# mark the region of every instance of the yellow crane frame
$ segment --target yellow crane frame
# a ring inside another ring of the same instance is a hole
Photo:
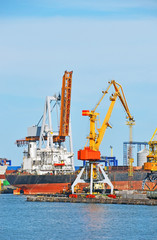
[[[90,117],[90,133],[88,137],[87,137],[89,140],[89,145],[90,149],[95,151],[99,151],[99,148],[102,141],[107,128],[107,127],[111,127],[109,123],[109,120],[111,116],[113,110],[117,97],[119,98],[127,114],[127,118],[131,123],[135,121],[134,120],[130,113],[126,100],[123,90],[122,86],[114,80],[113,79],[110,83],[109,81],[109,85],[106,91],[103,91],[103,94],[101,98],[94,109],[90,112],[88,111],[87,110],[85,114],[82,114]],[[111,95],[110,99],[111,103],[110,105],[107,113],[101,127],[99,128],[97,129],[96,127],[97,116],[100,114],[96,112],[96,110],[107,93],[112,85],[113,85],[114,89],[115,89],[115,93]],[[98,132],[98,135],[96,132],[96,128]]]
[[[154,138],[157,133],[157,127],[150,141],[148,142],[149,146],[149,155],[147,157],[147,161],[148,162],[144,163],[144,170],[155,172],[153,171],[157,171],[157,140],[155,139]]]

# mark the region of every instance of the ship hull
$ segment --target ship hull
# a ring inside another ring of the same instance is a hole
[[[45,184],[27,184],[25,185],[21,184],[23,185],[17,184],[19,185],[13,185],[23,191],[23,192],[25,195],[29,195],[46,194],[51,194],[62,193],[68,191],[71,185],[70,183],[54,183],[52,184],[49,183]]]
[[[67,175],[21,175],[9,174],[11,175],[6,175],[6,177],[10,184],[22,190],[24,194],[52,194],[61,193],[69,190],[72,184],[76,177],[76,175],[75,174]]]
[[[77,174],[75,172],[74,174],[60,175],[39,175],[23,174],[17,175],[19,174],[10,174],[6,175],[6,178],[11,185],[20,189],[25,193],[23,194],[53,194],[65,192],[71,189],[72,184],[76,178]],[[120,170],[119,171],[120,167],[115,169],[113,168],[108,172],[108,176],[111,181],[113,185],[115,190],[142,190],[142,184],[148,173],[142,170],[138,171],[134,171],[133,176],[129,178],[127,169],[123,170],[124,169]],[[149,190],[154,189],[154,191],[157,187],[157,181],[153,181],[155,182],[148,182],[145,186],[145,190]],[[81,192],[82,192],[83,188],[89,186],[89,183],[81,183],[76,186],[76,192],[77,190]],[[106,185],[105,188],[109,190],[109,186]]]
[[[147,175],[147,173],[143,171],[139,171],[135,172],[135,170],[132,177],[129,177],[128,175],[128,171],[124,170],[120,171],[117,171],[111,170],[108,175],[108,176],[112,183],[114,187],[114,189],[121,190],[142,190],[142,185],[143,181]]]
[[[111,181],[113,185],[115,190],[140,190],[138,191],[145,190],[156,190],[157,188],[157,180],[150,181],[148,180],[144,181],[147,177],[148,172],[142,169],[142,167],[134,167],[133,174],[134,175],[130,176],[128,174],[128,167],[122,166],[118,166],[116,167],[111,167],[108,173],[108,176]],[[146,182],[145,183],[145,184],[142,183]]]

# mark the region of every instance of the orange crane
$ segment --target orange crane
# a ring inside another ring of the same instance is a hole
[[[133,124],[134,120],[134,119],[130,113],[126,100],[123,90],[121,85],[114,80],[112,80],[107,88],[107,90],[102,92],[103,94],[101,98],[94,109],[94,110],[91,111],[87,110],[83,110],[82,113],[83,116],[89,116],[90,120],[90,132],[88,138],[87,136],[87,141],[88,143],[89,140],[89,145],[87,148],[86,144],[83,150],[79,150],[78,153],[78,159],[83,160],[84,160],[90,163],[90,193],[92,193],[93,183],[93,178],[96,179],[97,177],[97,171],[99,174],[99,172],[96,168],[97,163],[101,160],[101,155],[99,149],[100,145],[102,141],[107,128],[107,127],[111,127],[109,123],[109,120],[111,116],[117,97],[119,98],[126,112],[128,121]],[[110,101],[111,101],[108,111],[102,124],[98,129],[97,125],[98,126],[97,122],[99,121],[99,126],[100,124],[100,118],[99,113],[96,112],[96,110],[105,96],[108,92],[111,86],[113,86],[115,91],[110,97]],[[103,170],[99,163],[99,167],[102,174],[104,178],[103,183],[107,183],[111,188],[111,192],[113,192],[113,186],[106,174]],[[83,180],[82,181],[81,177],[85,168],[83,168],[75,181],[72,186],[72,192],[74,192],[74,187],[77,183],[81,182],[82,184]]]

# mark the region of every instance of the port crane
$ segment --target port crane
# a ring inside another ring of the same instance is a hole
[[[124,93],[121,85],[114,80],[113,80],[111,81],[110,81],[108,86],[106,90],[102,92],[103,94],[99,101],[96,105],[94,109],[91,111],[87,110],[83,110],[82,113],[83,116],[88,116],[90,121],[90,132],[88,137],[87,138],[87,143],[89,140],[89,146],[85,145],[84,149],[78,151],[78,159],[86,161],[86,166],[84,167],[82,169],[78,175],[76,179],[72,185],[72,193],[74,193],[74,188],[76,184],[80,183],[84,183],[88,181],[89,180],[89,176],[82,180],[82,176],[85,169],[85,167],[89,164],[90,172],[89,170],[90,176],[90,193],[92,193],[93,187],[93,178],[95,182],[97,179],[99,183],[105,183],[109,185],[111,189],[111,193],[113,193],[113,186],[107,175],[103,169],[100,164],[101,160],[101,155],[99,149],[100,146],[107,128],[112,126],[109,123],[110,118],[117,98],[119,98],[126,112],[128,121],[130,125],[135,122],[134,119],[130,113]],[[107,93],[108,93],[112,85],[114,88],[114,93],[110,96],[110,100],[111,102],[106,115],[102,124],[101,126],[100,122],[100,116],[98,112],[96,112],[97,109],[100,104]],[[98,121],[100,126],[98,129]]]
[[[152,137],[148,143],[149,145],[149,153],[147,157],[147,161],[148,162],[144,163],[144,170],[147,171],[147,175],[143,182],[142,188],[144,189],[145,185],[150,191],[150,188],[147,183],[147,182],[151,182],[155,184],[152,184],[152,190],[156,190],[155,189],[157,185],[157,154],[157,127],[154,132]]]

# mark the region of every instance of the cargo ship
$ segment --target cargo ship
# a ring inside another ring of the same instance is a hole
[[[67,192],[71,191],[71,185],[75,180],[77,176],[78,172],[72,172],[68,174],[64,173],[56,174],[48,173],[44,174],[40,174],[30,173],[18,171],[18,172],[7,174],[6,177],[9,183],[20,190],[22,190],[24,194],[53,194]],[[116,167],[112,167],[106,172],[114,187],[114,190],[134,190],[143,191],[143,181],[147,176],[147,172],[142,169],[143,168],[135,167],[134,168],[133,176],[131,177],[128,176],[128,167],[122,166],[118,166]],[[89,180],[85,183],[79,183],[76,187],[75,191],[77,192],[82,191],[85,187],[89,187]],[[152,190],[154,186],[154,182],[148,182],[144,189],[147,190]],[[109,188],[107,184],[103,187],[108,190]]]
[[[72,81],[72,71],[70,72],[65,71],[63,76],[62,83],[61,95],[47,96],[46,99],[43,114],[38,123],[34,126],[28,128],[27,135],[24,139],[16,140],[17,147],[26,146],[28,147],[24,151],[23,161],[21,169],[16,172],[17,173],[6,174],[6,178],[10,184],[18,188],[24,192],[24,194],[50,194],[67,190],[70,184],[74,181],[75,177],[75,171],[73,157],[74,154],[73,151],[70,118],[71,93]],[[60,123],[61,124],[56,120],[60,119]],[[54,131],[55,127],[58,129]],[[60,116],[57,114],[60,113]]]

